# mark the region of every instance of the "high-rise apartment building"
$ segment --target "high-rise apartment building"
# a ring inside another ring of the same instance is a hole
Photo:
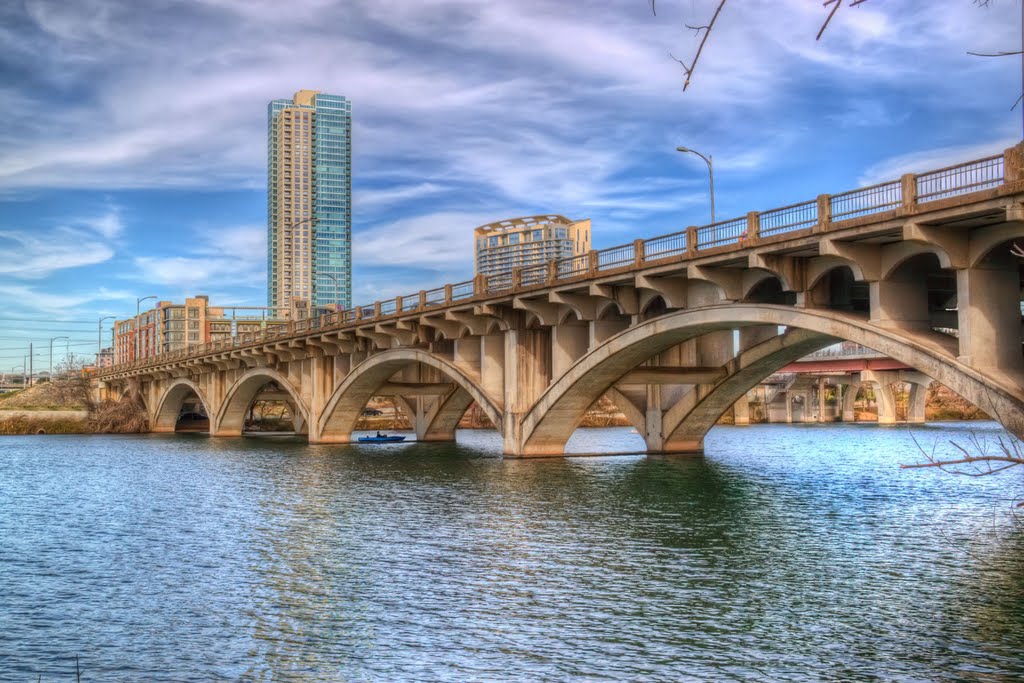
[[[589,219],[574,221],[559,215],[541,215],[503,220],[475,228],[475,269],[477,274],[490,275],[499,275],[511,272],[515,268],[522,268],[585,253],[590,250],[591,236],[591,224]]]
[[[291,99],[272,100],[268,107],[268,305],[286,316],[292,316],[295,309],[303,307],[324,308],[332,304],[347,308],[351,307],[351,104],[344,97],[302,89]]]

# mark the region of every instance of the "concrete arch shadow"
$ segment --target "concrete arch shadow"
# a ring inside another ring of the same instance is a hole
[[[839,340],[852,341],[894,358],[951,388],[1000,421],[1014,434],[1024,434],[1024,389],[999,377],[986,375],[957,360],[955,353],[939,334],[874,327],[863,316],[829,309],[803,309],[771,304],[727,304],[674,312],[655,318],[614,336],[578,360],[563,376],[551,384],[523,417],[517,443],[511,443],[506,434],[506,451],[511,455],[558,455],[588,407],[634,367],[674,345],[713,332],[757,325],[786,326],[787,333],[755,346],[728,363],[726,376],[700,397],[695,393],[691,404],[676,412],[677,425],[666,424],[664,451],[701,450],[705,434],[736,399],[774,371],[809,352]]]
[[[192,380],[185,378],[180,378],[173,381],[164,392],[159,401],[158,406],[152,415],[151,422],[151,431],[161,433],[174,432],[179,414],[184,401],[190,394],[194,394],[198,397],[211,421],[211,434],[213,426],[212,421],[214,416],[210,409],[210,405],[201,389]]]
[[[356,366],[334,391],[316,425],[311,425],[310,441],[320,443],[347,443],[364,406],[396,372],[418,363],[436,370],[456,384],[452,390],[438,398],[436,404],[424,418],[422,427],[417,429],[417,437],[423,440],[448,440],[465,412],[475,400],[499,430],[502,426],[502,410],[499,403],[481,388],[477,379],[453,363],[419,349],[394,349],[374,355]]]
[[[211,422],[211,433],[221,436],[240,436],[243,430],[246,412],[262,387],[272,381],[289,394],[302,419],[308,424],[310,411],[299,392],[286,377],[279,372],[269,368],[253,368],[238,378],[228,391],[214,422]]]

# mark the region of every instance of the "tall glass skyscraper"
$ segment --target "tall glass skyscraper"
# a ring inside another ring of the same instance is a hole
[[[268,306],[277,308],[280,315],[290,315],[297,306],[324,307],[333,303],[345,308],[351,307],[351,104],[343,97],[302,89],[291,99],[272,100],[268,107]]]

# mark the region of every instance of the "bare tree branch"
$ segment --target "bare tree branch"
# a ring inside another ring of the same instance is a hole
[[[833,6],[816,37],[816,41],[820,41],[821,38],[831,20],[842,4],[843,0],[825,0],[823,3],[823,7]],[[848,7],[855,7],[868,0],[850,0]]]
[[[1006,51],[995,53],[980,53],[968,51],[967,54],[972,56],[987,57],[998,57],[1019,55],[1024,54],[1024,50],[1018,50],[1016,51],[1006,52]]]
[[[690,82],[694,70],[704,47],[716,21],[721,11],[726,3],[726,0],[721,0],[715,12],[707,26],[695,27],[687,26],[698,33],[704,32],[702,38],[692,62],[688,66],[681,60],[675,59],[683,66],[686,77],[683,88],[684,93]]]
[[[823,4],[826,8],[829,4],[833,5],[832,9],[825,20],[816,37],[816,41],[819,40],[826,29],[829,23],[842,4],[842,0],[826,0]]]
[[[701,54],[715,23],[727,0],[720,1],[708,25],[695,26],[686,24],[686,28],[693,30],[698,34],[703,33],[702,37],[692,61],[688,63],[669,53],[672,59],[678,62],[683,68],[686,78],[683,88],[684,93],[689,85]],[[843,4],[844,0],[824,0],[823,7],[832,7],[815,39],[820,40],[832,18]],[[846,0],[848,7],[858,6],[868,0]],[[656,0],[649,0],[652,12],[656,17]]]

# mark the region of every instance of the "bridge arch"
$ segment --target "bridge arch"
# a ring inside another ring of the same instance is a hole
[[[990,257],[994,251],[1001,247],[1007,247],[1016,243],[1024,246],[1024,222],[1014,221],[1002,225],[989,227],[975,231],[970,237],[969,262],[970,267],[977,267]]]
[[[180,412],[185,400],[190,394],[195,394],[202,404],[210,421],[210,429],[212,434],[214,415],[210,408],[210,404],[199,386],[187,378],[179,378],[172,381],[165,390],[159,399],[151,421],[151,432],[174,432]]]
[[[455,389],[439,397],[435,406],[424,418],[422,427],[417,430],[417,437],[426,440],[438,440],[452,433],[461,418],[474,400],[498,429],[502,429],[502,412],[498,404],[479,385],[478,380],[451,362],[419,349],[394,349],[373,355],[355,367],[334,391],[316,425],[310,427],[310,441],[322,443],[347,443],[362,410],[371,397],[377,394],[386,382],[400,370],[419,364],[435,369],[455,384]]]
[[[838,340],[848,340],[873,349],[918,370],[948,386],[999,420],[1016,435],[1024,434],[1024,390],[1001,377],[985,375],[958,361],[949,344],[942,342],[938,334],[876,327],[858,315],[824,309],[803,309],[771,304],[726,304],[676,312],[655,318],[614,336],[584,356],[560,378],[551,384],[523,418],[518,446],[520,455],[561,455],[565,443],[589,406],[628,372],[650,358],[679,343],[712,332],[753,325],[777,325],[802,331],[803,338],[781,336],[763,343],[760,353],[734,359],[726,377],[696,399],[693,406],[665,440],[666,450],[700,450],[705,434],[736,399],[770,374],[797,357]],[[765,346],[774,343],[781,348]]]
[[[934,256],[937,261],[939,269],[948,270],[953,269],[953,262],[949,254],[939,245],[913,241],[904,241],[889,245],[882,251],[881,274],[881,280],[889,280],[910,261],[914,260],[921,261],[918,257],[929,255]]]
[[[300,394],[286,376],[271,368],[257,367],[249,370],[239,377],[229,389],[214,422],[211,417],[211,433],[221,436],[240,436],[243,431],[246,413],[262,387],[272,381],[290,395],[292,404],[297,409],[305,423],[309,424],[310,411]]]

